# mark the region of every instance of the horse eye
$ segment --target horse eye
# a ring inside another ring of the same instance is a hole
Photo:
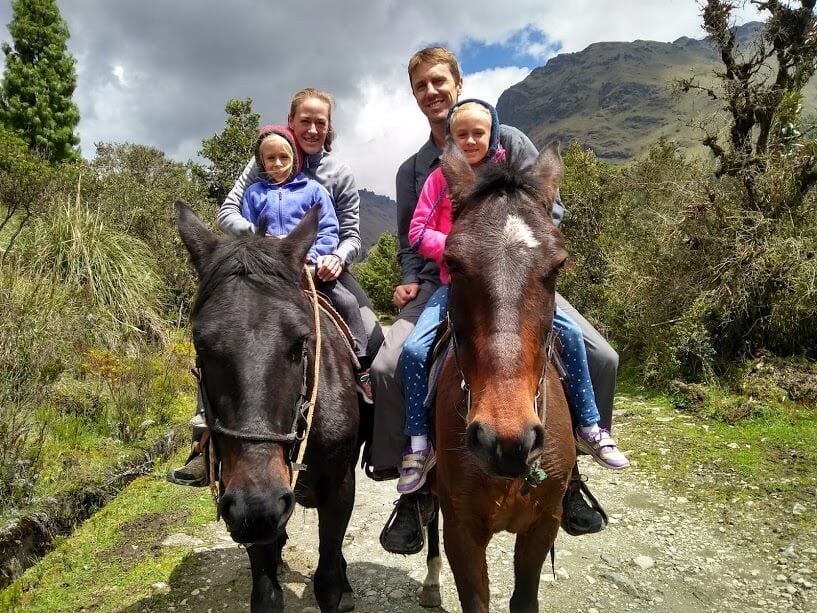
[[[292,362],[296,363],[300,363],[303,357],[303,351],[307,338],[303,337],[294,342],[290,351],[290,358]]]

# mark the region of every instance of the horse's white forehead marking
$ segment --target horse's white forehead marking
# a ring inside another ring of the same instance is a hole
[[[529,225],[517,215],[509,214],[507,218],[503,231],[503,237],[506,245],[521,244],[530,248],[535,248],[540,245],[539,241],[535,238]]]

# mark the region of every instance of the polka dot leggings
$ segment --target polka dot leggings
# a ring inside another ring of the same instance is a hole
[[[580,327],[557,306],[553,324],[554,328],[558,333],[563,345],[562,357],[568,377],[566,386],[569,403],[575,424],[581,426],[588,426],[598,422],[600,417],[596,403],[588,366],[586,349]]]
[[[447,307],[448,285],[442,285],[435,292],[427,303],[410,335],[404,345],[400,360],[401,375],[406,403],[406,420],[404,433],[408,436],[428,435],[428,418],[425,402],[428,392],[428,361],[438,326],[445,316]]]

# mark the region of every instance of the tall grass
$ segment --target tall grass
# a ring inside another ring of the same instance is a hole
[[[53,279],[61,284],[88,308],[87,320],[94,337],[113,347],[134,337],[165,341],[165,324],[161,316],[164,288],[156,266],[156,258],[144,242],[116,229],[103,218],[102,212],[85,206],[78,194],[74,201],[55,202],[50,212],[33,220],[20,240],[17,251],[26,268],[34,274]]]

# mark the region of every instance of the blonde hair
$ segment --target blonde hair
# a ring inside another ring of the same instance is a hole
[[[460,113],[464,111],[478,111],[484,113],[489,118],[489,122],[493,123],[493,117],[491,111],[483,104],[476,102],[464,102],[464,103],[454,108],[451,112],[449,119],[449,126],[453,127],[453,125]]]
[[[331,151],[331,147],[335,134],[332,123],[331,117],[334,104],[334,100],[330,94],[320,89],[307,87],[297,92],[291,99],[290,111],[288,116],[288,120],[294,118],[298,108],[306,99],[314,98],[318,99],[327,104],[329,110],[327,132],[323,147],[327,152]]]
[[[458,62],[455,56],[449,49],[442,47],[428,47],[414,53],[410,59],[408,65],[408,75],[413,90],[412,73],[419,65],[426,63],[447,65],[452,76],[458,84],[461,80],[461,74]]]

